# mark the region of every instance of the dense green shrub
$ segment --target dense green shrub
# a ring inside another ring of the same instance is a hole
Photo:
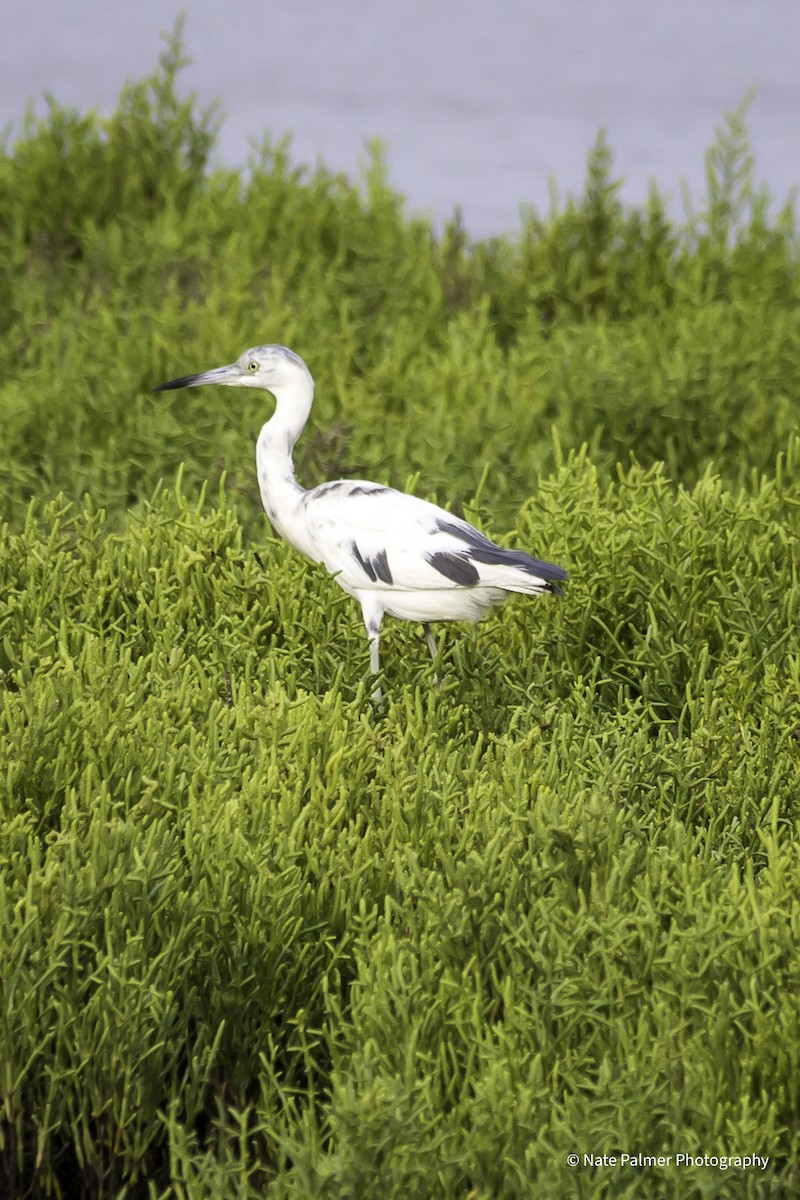
[[[475,1197],[779,1197],[796,1193],[800,1073],[798,848],[800,729],[798,623],[797,246],[788,211],[775,219],[753,187],[740,117],[734,114],[710,154],[707,209],[676,226],[655,194],[642,213],[621,206],[603,141],[592,154],[585,195],[546,217],[526,216],[518,239],[470,245],[456,219],[441,237],[403,211],[377,155],[360,183],[291,167],[285,146],[266,145],[247,177],[210,167],[214,118],[175,96],[176,42],[152,80],[130,87],[108,121],[52,110],[0,157],[0,354],[5,516],[0,542],[0,1193],[16,1198]],[[372,475],[462,504],[485,527],[570,568],[565,598],[515,599],[476,628],[441,629],[440,687],[415,628],[386,623],[384,709],[370,705],[366,639],[356,607],[325,575],[267,534],[254,486],[251,445],[270,398],[199,390],[154,398],[147,389],[168,376],[231,359],[247,343],[285,341],[306,356],[319,382],[318,407],[297,456],[307,482],[339,474]],[[570,1168],[567,1154],[769,1154],[768,1170]]]
[[[573,457],[522,512],[518,537],[577,567],[567,601],[515,602],[474,631],[446,634],[445,684],[437,691],[419,636],[407,626],[391,627],[385,648],[390,700],[379,718],[365,699],[365,639],[354,605],[325,577],[276,541],[254,558],[226,498],[209,511],[166,492],[123,535],[107,536],[102,512],[51,505],[4,538],[0,577],[4,668],[0,736],[9,753],[3,780],[3,1036],[5,1177],[65,1183],[76,1171],[87,1195],[110,1195],[149,1176],[156,1195],[172,1173],[190,1195],[258,1195],[269,1177],[275,1195],[524,1195],[533,1176],[551,1194],[575,1195],[569,1150],[754,1152],[789,1158],[798,1104],[796,832],[800,669],[793,639],[797,619],[798,445],[751,494],[734,496],[709,474],[691,492],[673,489],[661,471],[632,470],[604,488],[586,459]],[[753,1176],[689,1171],[697,1195],[756,1195]],[[609,1175],[610,1195],[642,1195],[642,1173]],[[686,1174],[651,1182],[656,1195],[686,1195]]]

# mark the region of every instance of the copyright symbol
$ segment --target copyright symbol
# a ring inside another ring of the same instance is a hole
[[[568,1165],[573,1167],[579,1165],[579,1157],[576,1153],[572,1153],[567,1156],[567,1161]]]

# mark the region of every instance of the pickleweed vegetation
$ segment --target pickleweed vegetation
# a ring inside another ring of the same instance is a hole
[[[656,191],[640,211],[623,206],[604,138],[590,152],[585,191],[544,215],[524,213],[517,237],[472,244],[456,215],[441,235],[406,210],[375,147],[359,181],[293,165],[287,144],[264,141],[244,174],[214,166],[215,114],[178,95],[181,43],[175,33],[153,78],[128,86],[108,119],[51,106],[43,120],[28,116],[0,154],[0,488],[0,1196],[89,1200],[624,1198],[757,1198],[795,1195],[800,1144],[800,655],[797,640],[800,594],[800,280],[792,207],[777,212],[755,181],[742,110],[727,117],[709,154],[707,199],[680,224]],[[259,391],[150,392],[162,380],[231,360],[244,343],[290,344],[314,371],[318,399],[295,459],[304,485],[347,476],[376,478],[454,507],[489,533],[570,569],[564,598],[513,599],[478,626],[439,626],[438,685],[419,629],[386,621],[381,664],[385,706],[374,709],[359,608],[318,569],[271,535],[259,506],[252,447],[272,401]],[[704,1156],[768,1156],[765,1170],[705,1166]],[[628,1161],[681,1152],[699,1160],[681,1170]],[[624,1165],[570,1166],[568,1155],[629,1156]]]

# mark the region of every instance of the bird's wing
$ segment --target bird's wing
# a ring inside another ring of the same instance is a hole
[[[319,558],[347,589],[433,590],[483,586],[525,591],[557,590],[556,581],[566,579],[566,571],[535,559],[522,551],[501,549],[468,523],[429,502],[388,488],[362,481],[342,481],[315,488],[304,497],[307,527]]]

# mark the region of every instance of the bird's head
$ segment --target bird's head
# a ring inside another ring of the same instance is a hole
[[[278,390],[292,387],[302,383],[313,386],[311,374],[302,358],[291,350],[281,345],[265,345],[247,349],[234,363],[196,374],[181,377],[165,383],[153,390],[158,391],[211,384],[262,388],[274,393]]]

